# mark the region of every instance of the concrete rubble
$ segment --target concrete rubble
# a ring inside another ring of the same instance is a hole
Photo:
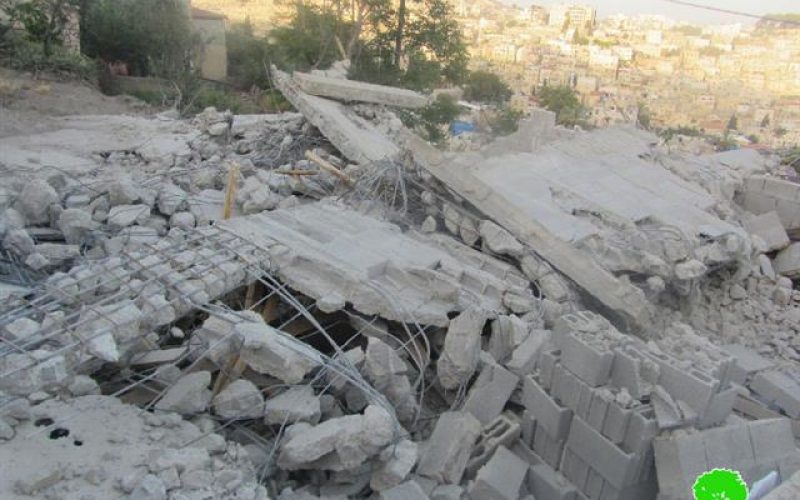
[[[800,295],[793,280],[800,278],[796,184],[779,178],[770,159],[748,150],[701,156],[666,151],[650,133],[625,127],[584,132],[559,128],[550,112],[536,111],[511,136],[459,153],[442,153],[404,129],[392,107],[419,108],[430,100],[419,93],[348,81],[343,62],[330,71],[290,75],[273,69],[272,78],[299,113],[239,116],[209,108],[189,121],[170,117],[92,116],[59,118],[48,132],[1,138],[0,243],[0,498],[283,499],[360,498],[411,499],[685,499],[697,475],[714,468],[738,469],[749,486],[765,478],[779,486],[764,498],[796,498],[800,466]]]

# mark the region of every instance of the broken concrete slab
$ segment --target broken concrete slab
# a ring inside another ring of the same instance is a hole
[[[317,300],[335,295],[350,304],[361,313],[403,322],[445,326],[449,323],[448,314],[473,305],[496,311],[502,310],[502,293],[524,278],[512,266],[464,246],[445,236],[400,232],[399,228],[335,203],[316,203],[223,221],[220,227],[262,248],[275,248],[270,257],[275,274],[292,288]],[[463,287],[474,293],[458,293]]]
[[[618,280],[589,257],[584,255],[565,240],[560,238],[540,223],[541,217],[529,216],[524,211],[520,212],[511,200],[463,166],[448,165],[443,155],[431,146],[412,134],[407,134],[407,144],[417,162],[431,174],[468,201],[512,234],[608,308],[623,317],[639,330],[647,324],[647,303],[641,290]],[[525,199],[533,199],[527,193]]]
[[[289,75],[273,67],[271,73],[275,85],[288,100],[343,154],[352,161],[363,164],[394,158],[401,152],[398,147],[382,134],[371,124],[341,104],[322,98],[306,94],[294,83]]]
[[[294,72],[292,76],[295,82],[305,93],[316,96],[327,97],[347,102],[365,102],[395,107],[414,108],[420,108],[428,105],[428,98],[422,94],[406,89],[391,87],[353,80],[334,78],[308,73]]]
[[[476,441],[481,432],[481,427],[479,421],[469,413],[461,412],[445,412],[440,417],[428,442],[421,455],[418,467],[419,474],[435,480],[440,483],[459,484]]]

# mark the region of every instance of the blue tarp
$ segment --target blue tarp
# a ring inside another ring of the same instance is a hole
[[[468,132],[475,132],[475,126],[473,123],[461,121],[455,121],[450,125],[450,130],[452,135],[457,136],[463,133]]]

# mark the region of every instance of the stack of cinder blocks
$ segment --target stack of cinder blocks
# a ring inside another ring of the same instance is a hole
[[[521,402],[526,408],[522,420],[522,441],[540,461],[529,473],[529,490],[533,489],[532,483],[549,484],[558,470],[578,492],[564,486],[558,498],[627,499],[652,498],[657,490],[653,448],[653,441],[661,429],[649,396],[655,386],[662,386],[690,417],[678,423],[682,425],[711,426],[724,420],[732,410],[737,389],[727,382],[730,359],[726,358],[704,371],[679,362],[656,347],[619,333],[604,319],[588,311],[563,316],[556,324],[553,335],[553,348],[541,353],[534,372],[523,377]]]
[[[788,480],[800,467],[800,452],[796,449],[789,419],[780,418],[746,422],[742,421],[731,425],[699,431],[693,429],[676,431],[670,435],[661,436],[655,440],[655,454],[658,467],[659,500],[676,500],[687,498],[694,482],[699,475],[716,468],[732,469],[740,472],[747,483],[751,484],[772,471],[777,471],[782,480]]]

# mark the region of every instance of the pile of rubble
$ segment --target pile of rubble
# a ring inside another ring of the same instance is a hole
[[[62,118],[56,132],[0,139],[5,186],[1,192],[0,459],[7,473],[0,480],[2,498],[266,499],[363,498],[402,499],[684,499],[699,475],[716,467],[738,470],[749,486],[784,483],[769,498],[790,498],[800,464],[800,314],[792,280],[800,276],[800,243],[790,243],[800,227],[800,187],[775,177],[771,160],[746,151],[700,156],[664,151],[653,135],[625,127],[581,133],[556,127],[552,114],[538,110],[513,134],[471,153],[443,154],[404,129],[390,107],[424,107],[429,98],[413,92],[343,80],[340,72],[290,75],[273,70],[273,81],[300,113],[241,117],[209,109],[192,120],[99,116]]]

